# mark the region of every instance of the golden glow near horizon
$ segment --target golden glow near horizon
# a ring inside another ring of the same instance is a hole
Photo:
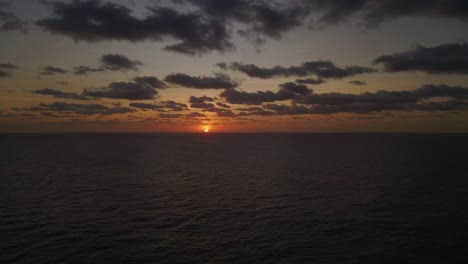
[[[204,132],[205,133],[209,133],[210,127],[206,126],[203,128]]]

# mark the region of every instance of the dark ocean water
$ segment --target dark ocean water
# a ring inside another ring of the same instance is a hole
[[[344,135],[325,134],[283,135],[279,134],[237,135],[162,135],[0,135],[0,263],[287,263],[468,263],[468,135]]]

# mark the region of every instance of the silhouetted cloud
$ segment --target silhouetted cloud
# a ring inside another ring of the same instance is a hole
[[[9,71],[18,69],[21,68],[17,66],[10,63],[0,63],[0,70],[5,70]]]
[[[188,118],[198,118],[205,117],[207,116],[201,113],[195,112],[193,112],[185,116]]]
[[[222,69],[229,69],[241,72],[251,77],[266,79],[277,77],[288,77],[295,76],[300,77],[314,75],[321,79],[326,79],[330,78],[335,79],[341,79],[347,77],[363,74],[374,73],[377,71],[371,68],[358,66],[349,66],[342,68],[336,66],[330,61],[308,61],[299,66],[291,66],[287,67],[281,66],[275,66],[271,68],[263,68],[253,64],[246,64],[239,62],[234,62],[228,65],[224,63],[218,63],[217,65]]]
[[[211,0],[179,0],[171,2],[185,6],[173,7],[165,1],[154,1],[143,16],[135,16],[130,9],[120,4],[104,2],[97,0],[74,0],[70,2],[44,1],[52,7],[52,16],[37,21],[36,25],[49,32],[70,37],[77,41],[85,41],[94,42],[108,40],[124,40],[134,42],[149,40],[156,41],[176,40],[175,44],[167,45],[164,49],[192,55],[213,51],[228,51],[234,49],[233,31],[257,44],[265,43],[265,37],[279,39],[287,32],[306,24],[311,28],[317,28],[346,21],[355,17],[368,27],[376,27],[384,21],[404,17],[432,17],[468,20],[468,9],[463,0],[406,1],[400,0],[291,0],[275,1],[253,0],[231,0],[227,1]],[[4,20],[15,16],[10,13],[4,13],[1,19]],[[22,25],[19,23],[10,23],[14,25]]]
[[[162,89],[167,87],[167,85],[162,81],[155,77],[151,76],[145,76],[141,77],[138,77],[134,78],[134,81],[138,84],[143,86],[152,88],[157,89]]]
[[[9,72],[0,70],[0,78],[5,78],[12,77],[12,74]]]
[[[225,109],[216,107],[212,106],[214,107],[207,107],[203,109],[203,112],[208,112],[215,113],[220,117],[233,117],[237,115],[232,111],[228,109]]]
[[[45,66],[41,68],[40,75],[49,75],[64,74],[68,72],[64,69],[59,67],[51,66]]]
[[[320,79],[315,79],[309,78],[307,79],[296,79],[296,81],[295,82],[299,84],[303,84],[318,85],[324,83],[324,81]]]
[[[100,98],[125,99],[130,100],[143,100],[154,99],[158,92],[150,87],[144,86],[137,83],[129,82],[112,82],[108,87],[101,89],[85,89],[82,95]]]
[[[223,91],[220,96],[226,100],[226,102],[233,104],[259,105],[263,103],[270,102],[290,100],[297,99],[302,96],[312,93],[312,91],[307,86],[290,82],[279,85],[280,89],[276,92],[268,91],[259,91],[251,93],[247,92],[234,90],[232,89]]]
[[[381,56],[374,60],[373,64],[383,64],[385,71],[390,72],[413,71],[422,71],[434,74],[445,74],[449,73],[460,74],[468,74],[468,45],[464,43],[458,44],[446,44],[429,48],[419,45],[412,50],[404,52]]]
[[[103,55],[100,60],[102,64],[104,69],[114,71],[123,71],[134,70],[134,71],[138,70],[138,66],[144,65],[139,61],[137,60],[133,61],[128,58],[125,56],[118,54],[106,54],[108,55]]]
[[[249,38],[259,44],[263,42],[263,35],[276,39],[281,38],[282,34],[302,24],[309,12],[307,6],[301,5],[293,1],[282,2],[281,5],[269,1],[247,0],[231,0],[227,1],[211,0],[188,0],[180,2],[191,3],[199,7],[207,15],[223,21],[241,23],[247,27],[237,31],[240,35]]]
[[[58,90],[51,89],[49,88],[45,88],[47,89],[36,90],[32,93],[44,95],[49,95],[54,97],[55,98],[62,98],[78,100],[89,100],[89,98],[83,95],[78,94],[74,93],[69,93]]]
[[[410,16],[424,17],[455,18],[466,22],[468,18],[468,8],[465,2],[460,0],[428,1],[412,1],[410,2],[402,0],[356,0],[352,1],[346,0],[299,0],[305,5],[309,6],[318,16],[319,25],[328,25],[346,21],[355,16],[356,16],[368,27],[376,27],[386,20],[390,20],[402,17],[412,17]]]
[[[382,90],[373,93],[369,92],[358,94],[336,93],[327,93],[317,94],[313,93],[306,95],[298,96],[293,100],[291,105],[269,104],[261,104],[276,101],[282,101],[277,99],[276,94],[272,92],[264,92],[248,93],[233,91],[241,94],[236,94],[232,103],[249,104],[262,105],[257,107],[237,108],[238,113],[234,116],[246,116],[255,115],[264,116],[287,115],[318,114],[351,113],[366,114],[375,112],[392,111],[424,111],[428,112],[437,111],[468,111],[468,88],[457,86],[435,85],[425,85],[412,91],[386,91]],[[431,100],[435,98],[440,98],[437,100]]]
[[[214,98],[206,96],[199,97],[191,96],[189,99],[189,103],[199,103],[210,102],[214,102],[215,100]]]
[[[99,59],[100,67],[77,66],[73,68],[73,73],[77,75],[86,75],[89,73],[111,71],[122,71],[124,72],[132,70],[133,71],[137,71],[139,66],[144,64],[137,60],[133,61],[125,56],[120,54],[108,54],[103,56]]]
[[[183,114],[167,114],[163,113],[159,115],[160,118],[175,119],[180,118],[184,116]]]
[[[134,112],[135,110],[130,108],[124,107],[113,107],[111,108],[104,105],[98,104],[73,104],[62,102],[55,102],[51,104],[41,104],[38,106],[27,108],[12,108],[12,110],[19,111],[26,111],[39,112],[46,111],[66,113],[74,113],[80,115],[94,115],[96,114],[101,115],[105,115],[122,114]]]
[[[226,104],[221,102],[217,102],[216,104],[218,107],[225,108],[232,108],[230,106]]]
[[[167,39],[174,39],[180,42],[164,47],[168,50],[190,54],[202,53],[215,50],[224,51],[231,49],[233,45],[229,39],[229,34],[225,23],[214,18],[210,18],[202,15],[198,12],[184,13],[165,7],[154,6],[147,9],[147,17],[139,18],[133,15],[131,10],[124,6],[112,3],[103,3],[98,0],[86,0],[82,1],[74,0],[68,3],[53,1],[46,2],[52,7],[53,17],[40,20],[35,24],[52,33],[65,35],[77,40],[93,42],[107,40],[125,40],[133,42],[146,40],[159,41]]]
[[[196,77],[190,76],[186,74],[180,73],[172,74],[165,77],[164,81],[182,86],[184,87],[200,89],[229,89],[237,87],[238,83],[234,82],[229,76],[224,74],[218,73],[215,74],[215,77],[206,77],[204,76],[200,77]]]
[[[174,101],[162,101],[155,104],[141,103],[131,103],[129,107],[133,107],[146,110],[151,110],[159,112],[177,112],[189,110],[187,105],[182,103],[178,103]]]
[[[279,86],[282,90],[290,92],[295,94],[302,95],[307,95],[312,93],[313,91],[306,86],[301,84],[291,83],[293,82],[289,82],[281,84]]]
[[[103,68],[94,68],[86,66],[77,66],[73,68],[73,73],[77,75],[86,75],[91,72],[102,72],[106,70]]]
[[[5,32],[19,30],[17,31],[22,31],[24,34],[27,30],[27,23],[20,19],[19,17],[9,10],[10,6],[12,2],[10,1],[2,1],[4,2],[0,2],[0,32]]]
[[[357,86],[362,86],[367,85],[367,83],[363,81],[355,80],[348,82],[350,83]]]

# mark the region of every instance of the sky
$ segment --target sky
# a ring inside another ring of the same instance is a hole
[[[203,132],[205,128],[218,133],[243,132],[249,133],[262,132],[364,132],[467,133],[468,127],[468,2],[460,0],[428,0],[424,1],[376,0],[156,0],[86,0],[80,1],[0,0],[0,133],[100,133]]]

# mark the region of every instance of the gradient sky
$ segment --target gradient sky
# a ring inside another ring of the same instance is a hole
[[[288,0],[266,1],[230,0],[118,1],[78,1],[0,0],[0,132],[201,132],[207,125],[212,132],[468,132],[468,29],[468,2],[458,0],[410,1],[390,0],[375,1],[367,0]]]

